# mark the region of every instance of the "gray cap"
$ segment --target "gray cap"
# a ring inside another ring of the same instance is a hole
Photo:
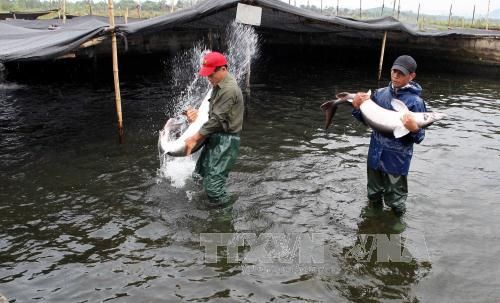
[[[410,56],[406,55],[401,55],[403,56],[400,56],[395,60],[391,69],[395,69],[400,71],[405,75],[407,75],[411,73],[416,71],[417,65],[416,61]]]

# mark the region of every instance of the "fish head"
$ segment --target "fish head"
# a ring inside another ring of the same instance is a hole
[[[424,114],[424,120],[428,121],[428,123],[432,123],[439,120],[446,118],[447,116],[446,114],[438,112],[428,112]]]
[[[420,126],[425,128],[425,127],[429,126],[435,122],[445,118],[447,117],[447,115],[443,113],[435,112],[426,112],[421,114],[423,115],[417,116],[417,122]]]
[[[169,141],[175,140],[180,137],[185,130],[186,130],[189,125],[187,118],[183,115],[179,115],[179,116],[171,118],[167,121],[162,131],[161,132],[160,136],[163,137]]]
[[[344,100],[348,100],[352,101],[355,98],[356,94],[354,93],[342,92],[337,94],[336,95],[337,99]],[[368,90],[367,93],[370,98],[371,96],[371,90]]]

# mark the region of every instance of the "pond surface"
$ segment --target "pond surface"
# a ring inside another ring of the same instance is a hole
[[[168,117],[173,93],[165,74],[142,76],[122,81],[125,145],[118,146],[112,84],[91,82],[28,84],[5,82],[0,85],[0,211],[0,291],[13,302],[447,302],[499,302],[500,266],[498,260],[500,253],[500,105],[498,80],[473,76],[420,72],[417,79],[424,89],[423,95],[429,109],[446,113],[450,117],[431,126],[422,144],[416,146],[409,177],[408,211],[403,220],[405,231],[397,228],[399,222],[389,210],[373,215],[366,212],[366,160],[370,130],[353,119],[348,108],[340,109],[331,128],[325,132],[319,105],[337,92],[375,89],[372,70],[268,65],[252,74],[254,84],[243,133],[239,159],[229,178],[228,189],[236,199],[231,217],[204,208],[200,185],[188,178],[183,187],[159,176],[158,133]],[[241,258],[236,262],[227,259],[225,248],[220,249],[217,261],[209,263],[199,236],[220,233],[255,236],[266,242],[262,235],[274,235],[289,244],[299,235],[314,236],[323,261],[314,263],[288,261],[284,246],[275,246],[266,250],[272,261],[244,260],[256,247],[251,245],[239,248]],[[365,255],[376,237],[385,234],[408,239],[402,253],[411,259],[389,262]]]

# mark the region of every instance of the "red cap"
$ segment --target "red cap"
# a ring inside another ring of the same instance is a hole
[[[227,61],[225,57],[221,53],[217,52],[211,52],[206,55],[205,56],[203,60],[201,70],[200,68],[199,74],[202,76],[208,76],[214,72],[216,68],[217,67],[227,65]]]

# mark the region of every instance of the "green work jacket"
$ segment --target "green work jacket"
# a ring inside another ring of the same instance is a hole
[[[210,104],[209,109],[209,120],[204,124],[200,130],[200,135],[207,136],[213,133],[222,133],[239,134],[242,129],[244,113],[244,103],[242,93],[234,77],[229,72],[223,80],[222,80],[213,88],[211,96],[209,100]]]

